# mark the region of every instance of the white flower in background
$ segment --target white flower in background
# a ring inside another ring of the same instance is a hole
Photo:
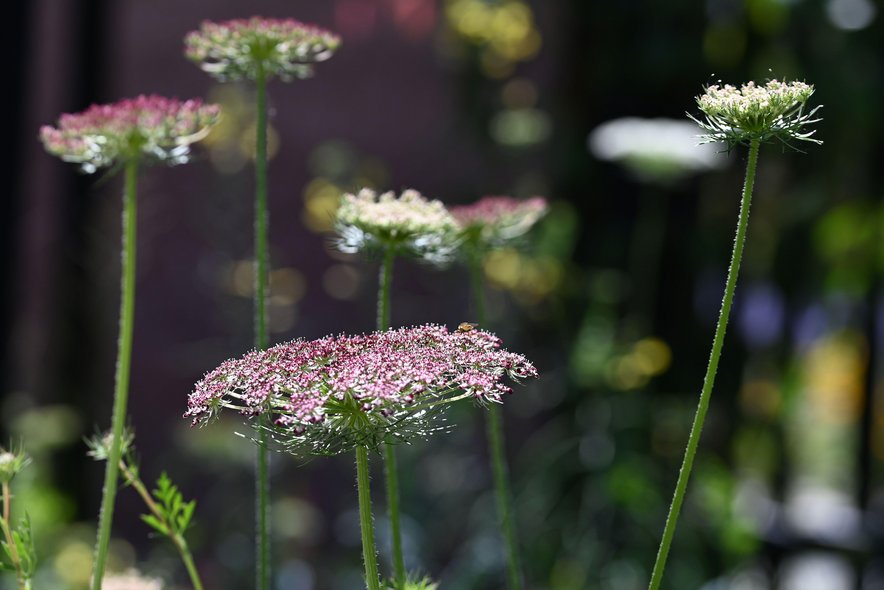
[[[125,573],[110,574],[105,577],[102,583],[102,590],[163,590],[162,580],[144,577],[136,570],[132,569]]]
[[[628,169],[641,180],[647,182],[667,183],[689,175],[724,166],[728,161],[720,152],[721,148],[710,144],[699,145],[699,129],[697,125],[686,121],[660,118],[648,119],[629,117],[607,121],[591,132],[588,142],[589,148],[597,158],[619,163]]]

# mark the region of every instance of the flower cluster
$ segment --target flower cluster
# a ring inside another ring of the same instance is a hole
[[[725,141],[730,146],[755,140],[763,142],[778,138],[785,143],[792,139],[822,143],[812,138],[815,131],[805,132],[805,126],[820,120],[813,118],[820,106],[805,114],[804,106],[814,91],[813,86],[796,80],[788,83],[772,80],[761,87],[750,81],[739,88],[729,85],[707,87],[703,95],[696,98],[698,106],[705,116],[705,121],[697,121],[706,132],[706,141]]]
[[[449,331],[444,326],[428,325],[353,336],[331,336],[313,341],[296,340],[227,361],[204,377],[189,396],[186,416],[202,424],[227,407],[250,417],[268,417],[273,432],[288,451],[297,454],[337,454],[358,445],[374,447],[383,442],[401,441],[439,429],[431,425],[437,414],[434,410],[460,399],[471,398],[483,403],[496,402],[512,390],[501,382],[504,375],[516,380],[537,375],[535,367],[523,356],[500,349],[500,340],[491,333],[476,329]]]
[[[217,23],[208,21],[202,23],[200,30],[190,32],[185,38],[185,51],[188,58],[200,65],[203,70],[221,81],[247,79],[256,80],[261,74],[268,79],[277,76],[286,81],[297,78],[305,78],[312,75],[314,63],[329,59],[340,45],[340,38],[331,32],[290,19],[271,19],[259,17]]]
[[[205,137],[212,126],[219,120],[220,108],[216,105],[205,105],[198,99],[182,101],[154,95],[142,96],[106,105],[94,105],[79,114],[62,114],[57,127],[45,126],[41,128],[40,135],[46,149],[64,160],[80,164],[83,171],[90,173],[119,161],[144,157],[173,164],[185,163],[189,157],[191,144]]]
[[[472,204],[450,208],[451,214],[459,224],[467,237],[474,237],[481,245],[500,246],[527,233],[546,213],[548,209],[547,201],[540,196],[524,200],[517,199],[507,196],[486,196]]]
[[[620,163],[642,181],[666,184],[692,173],[720,167],[727,161],[713,145],[697,145],[697,127],[690,122],[670,119],[645,119],[634,117],[609,120],[593,130],[589,137],[589,146],[594,155],[601,159]]]
[[[8,483],[23,469],[30,463],[30,458],[23,452],[19,450],[6,450],[0,446],[0,483]]]
[[[410,255],[432,263],[443,264],[452,258],[457,246],[458,223],[439,200],[428,200],[415,190],[406,190],[398,197],[391,191],[379,195],[371,189],[362,189],[357,195],[345,194],[336,213],[336,229],[340,237],[338,244],[340,250],[348,253],[393,248],[397,253]]]

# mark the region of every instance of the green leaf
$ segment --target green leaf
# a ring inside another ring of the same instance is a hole
[[[167,536],[170,535],[170,532],[166,526],[166,525],[153,515],[149,514],[144,514],[146,515],[141,515],[142,520],[151,527],[162,534]]]

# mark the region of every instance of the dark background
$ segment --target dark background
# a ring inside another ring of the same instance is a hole
[[[81,438],[109,425],[118,311],[120,178],[84,175],[43,151],[36,130],[65,113],[143,93],[206,97],[223,105],[226,119],[189,166],[146,170],[139,183],[138,278],[130,414],[145,480],[165,470],[198,505],[191,543],[208,588],[248,588],[252,581],[252,450],[235,418],[197,431],[181,419],[187,394],[205,371],[251,347],[251,89],[215,83],[182,57],[182,37],[202,21],[261,15],[296,18],[338,31],[344,45],[310,80],[270,85],[273,159],[270,168],[273,341],[370,330],[374,324],[377,263],[335,254],[327,228],[340,192],[366,186],[398,190],[409,186],[448,203],[467,203],[485,194],[546,195],[552,210],[523,249],[498,252],[487,263],[492,329],[535,362],[543,375],[506,400],[508,445],[529,587],[565,590],[645,588],[704,372],[733,236],[746,152],[736,149],[724,169],[663,185],[640,181],[615,163],[598,161],[587,149],[587,136],[599,123],[622,116],[683,118],[706,83],[782,77],[815,83],[814,104],[824,104],[818,135],[825,143],[800,153],[763,147],[743,271],[711,409],[664,587],[684,589],[868,589],[884,587],[882,466],[884,447],[880,342],[884,333],[882,165],[884,58],[880,9],[868,0],[711,0],[696,2],[465,0],[337,0],[325,2],[36,1],[7,6],[7,142],[2,165],[8,188],[0,213],[2,440],[22,441],[35,461],[16,481],[16,510],[32,515],[42,567],[37,588],[81,588],[87,579],[104,466],[88,461]],[[444,590],[502,588],[504,579],[480,412],[466,408],[453,413],[454,432],[401,451],[408,563],[440,579]],[[358,521],[350,457],[301,464],[281,455],[274,460],[274,557],[279,589],[348,589],[360,586]],[[402,261],[394,275],[393,325],[470,320],[467,277],[462,267],[440,271]],[[184,574],[170,547],[147,533],[134,492],[122,490],[115,519],[114,568],[136,567],[185,588]],[[383,489],[374,489],[377,526],[384,537]]]

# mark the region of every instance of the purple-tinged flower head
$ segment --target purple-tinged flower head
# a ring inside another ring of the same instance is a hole
[[[738,144],[747,144],[754,140],[765,142],[778,139],[788,146],[790,140],[806,141],[818,144],[822,142],[813,138],[815,130],[806,131],[806,126],[821,120],[814,117],[820,106],[815,107],[808,113],[804,112],[805,105],[814,92],[814,87],[801,81],[783,82],[774,79],[763,85],[757,85],[751,81],[738,88],[727,84],[710,86],[696,99],[698,107],[704,114],[703,122],[691,117],[706,132],[705,141],[724,141],[731,147]]]
[[[375,191],[365,188],[357,194],[344,194],[336,214],[336,228],[339,238],[337,245],[341,251],[349,253],[393,249],[399,254],[408,255],[433,264],[445,264],[453,258],[458,244],[458,223],[439,200],[428,200],[415,190],[407,189],[398,196],[392,191],[378,195]]]
[[[40,129],[40,136],[46,150],[66,161],[78,163],[84,172],[90,173],[118,162],[139,158],[176,164],[188,162],[191,144],[204,138],[220,118],[220,106],[204,103],[198,99],[183,101],[152,95],[142,96],[104,105],[93,105],[81,113],[61,115],[57,127],[45,126]]]
[[[467,240],[473,240],[478,246],[499,247],[526,234],[548,211],[547,201],[541,196],[523,200],[507,196],[486,196],[471,204],[451,208],[450,212],[460,226]]]
[[[336,454],[359,446],[376,447],[379,443],[403,441],[439,430],[440,408],[461,399],[472,399],[482,403],[498,403],[511,389],[502,382],[504,376],[516,381],[537,375],[536,369],[524,356],[501,349],[498,337],[479,329],[448,331],[444,326],[426,325],[353,336],[330,336],[312,341],[296,340],[262,351],[253,351],[240,358],[227,361],[201,379],[189,397],[186,416],[196,423],[206,423],[226,407],[252,419],[267,417],[274,437],[287,451],[297,455]]]
[[[255,80],[262,75],[267,79],[278,77],[285,81],[310,77],[313,73],[314,64],[329,59],[340,45],[340,38],[329,31],[291,19],[273,19],[256,17],[219,22],[204,21],[199,30],[190,32],[185,38],[185,54],[192,61],[196,63],[206,72],[221,81],[250,79]]]

